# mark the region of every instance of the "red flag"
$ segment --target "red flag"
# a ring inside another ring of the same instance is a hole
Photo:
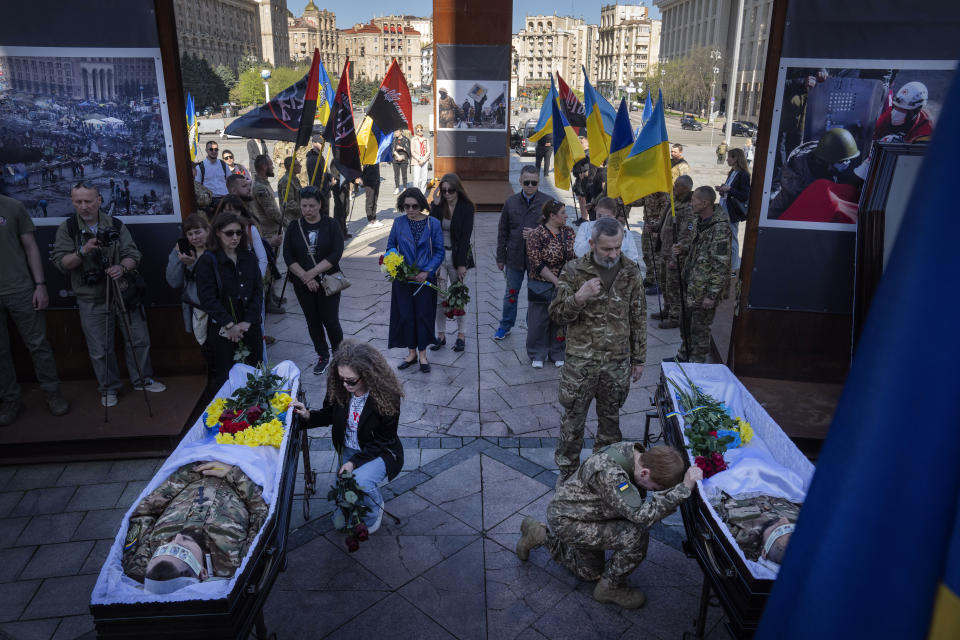
[[[319,75],[320,55],[319,50],[315,48],[307,84],[301,116],[297,135],[296,146],[303,147],[308,146],[313,132],[313,127],[317,106],[319,83]]]
[[[349,58],[345,64],[337,89],[323,136],[331,145],[333,161],[341,175],[348,180],[353,180],[361,176],[362,170],[359,150],[357,142],[349,84]]]
[[[412,132],[412,102],[407,83],[395,58],[391,64],[377,94],[368,108],[367,115],[385,132],[393,132],[399,129],[408,129]]]
[[[565,82],[558,72],[557,75],[560,101],[565,110],[564,114],[567,118],[568,122],[572,127],[579,128],[586,127],[586,122],[585,109],[582,103]]]

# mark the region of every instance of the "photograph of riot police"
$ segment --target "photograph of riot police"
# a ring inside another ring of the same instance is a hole
[[[153,372],[150,357],[150,339],[142,303],[147,287],[137,269],[142,256],[128,229],[121,220],[102,212],[103,199],[98,188],[82,180],[73,186],[70,195],[76,214],[63,221],[57,229],[51,259],[57,270],[69,275],[72,290],[77,299],[82,327],[104,407],[116,406],[122,385],[114,350],[115,328],[119,325],[124,342],[128,374],[135,390],[142,390],[150,410],[146,392],[163,392],[167,387],[152,378]]]
[[[437,80],[437,88],[438,129],[481,129],[502,131],[506,129],[506,112],[507,82],[493,80]]]
[[[951,71],[946,69],[895,68],[888,62],[883,68],[832,68],[828,65],[789,66],[782,73],[782,107],[770,184],[771,196],[760,224],[774,221],[838,224],[857,224],[860,191],[870,163],[873,141],[922,142],[929,139],[942,106],[942,97],[948,89]],[[796,61],[811,63],[826,63],[830,61]]]

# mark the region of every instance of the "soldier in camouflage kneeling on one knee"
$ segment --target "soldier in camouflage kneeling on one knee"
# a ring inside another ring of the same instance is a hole
[[[658,446],[645,451],[639,443],[622,442],[607,446],[587,459],[574,476],[561,484],[547,508],[548,527],[530,517],[525,518],[521,526],[522,535],[516,547],[517,556],[526,562],[533,547],[546,546],[555,561],[585,581],[598,581],[593,595],[598,602],[615,604],[628,609],[641,607],[645,602],[644,593],[626,587],[627,576],[635,570],[646,557],[649,527],[675,510],[688,497],[703,473],[693,465],[684,473],[684,461],[676,450],[666,446]],[[605,562],[605,550],[614,551],[609,560]],[[655,492],[647,498],[647,491]]]

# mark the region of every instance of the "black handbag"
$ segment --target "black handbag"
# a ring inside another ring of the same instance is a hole
[[[731,222],[736,223],[745,221],[747,218],[746,204],[739,201],[731,196],[728,196],[725,201],[727,212]]]
[[[556,293],[556,287],[552,283],[543,281],[529,279],[527,286],[528,302],[533,303],[541,303],[548,304],[553,301]]]

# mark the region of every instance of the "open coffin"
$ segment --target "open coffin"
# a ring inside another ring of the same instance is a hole
[[[99,637],[176,637],[231,638],[244,636],[254,623],[277,575],[285,563],[286,540],[299,453],[298,422],[293,411],[287,411],[281,447],[217,444],[200,417],[125,513],[92,593],[90,606]],[[182,465],[203,460],[216,460],[238,466],[263,489],[262,494],[269,510],[264,525],[249,545],[248,553],[231,579],[204,581],[168,594],[155,594],[144,591],[142,585],[122,572],[121,559],[130,516],[137,505]],[[229,379],[217,393],[216,398],[227,398],[246,383],[248,374],[256,371],[251,367],[239,364],[232,368]],[[299,370],[291,361],[284,361],[272,369],[284,379],[283,388],[295,398],[300,388]]]
[[[706,579],[717,594],[729,620],[730,630],[735,637],[749,637],[756,628],[777,572],[776,564],[751,561],[744,554],[713,506],[723,492],[737,499],[763,495],[782,497],[797,503],[803,503],[815,468],[725,365],[687,364],[663,363],[661,382],[658,388],[656,400],[665,439],[673,446],[686,451],[691,463],[693,458],[686,446],[682,418],[674,414],[682,411],[674,389],[668,379],[684,387],[688,386],[683,372],[707,394],[726,404],[733,416],[740,416],[750,422],[754,430],[754,437],[748,444],[723,454],[729,469],[699,482],[696,497],[680,506],[691,551],[703,568]]]

